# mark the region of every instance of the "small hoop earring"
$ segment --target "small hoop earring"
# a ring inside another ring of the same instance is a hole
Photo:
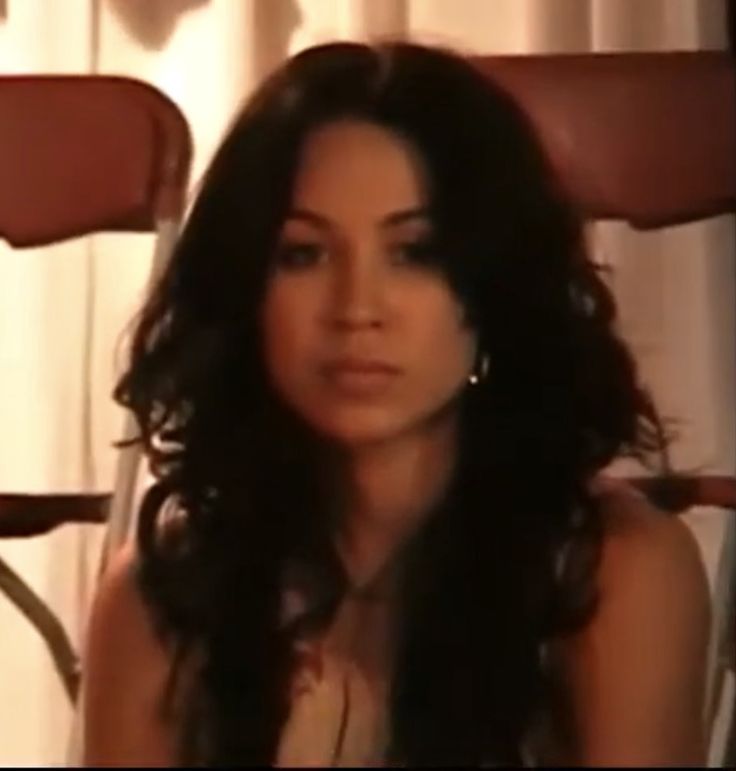
[[[490,357],[487,353],[483,353],[480,358],[480,362],[477,370],[474,370],[468,378],[468,382],[472,385],[476,385],[483,381],[487,378],[490,367]]]

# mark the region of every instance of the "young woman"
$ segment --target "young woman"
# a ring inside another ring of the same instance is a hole
[[[665,452],[657,414],[638,382],[631,357],[614,332],[614,302],[585,251],[580,221],[558,185],[524,116],[509,96],[451,53],[404,43],[371,46],[343,43],[317,47],[292,58],[261,87],[235,122],[209,170],[171,264],[143,311],[116,398],[135,412],[156,481],[143,501],[135,545],[122,551],[102,582],[92,615],[85,670],[86,762],[91,765],[444,765],[467,764],[697,765],[703,762],[702,708],[709,601],[697,548],[684,527],[599,473],[617,455]]]

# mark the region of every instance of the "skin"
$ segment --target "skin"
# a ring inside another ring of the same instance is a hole
[[[438,270],[413,260],[413,254],[432,235],[420,165],[404,142],[372,124],[344,121],[318,129],[306,144],[295,185],[291,210],[280,237],[279,260],[264,299],[263,312],[266,363],[276,389],[285,401],[328,440],[331,450],[326,470],[343,526],[341,539],[350,572],[361,583],[380,567],[444,489],[452,472],[457,425],[457,396],[466,387],[476,354],[475,333],[463,323],[463,309]],[[366,394],[343,390],[324,376],[323,364],[345,356],[384,361],[400,370],[385,386]]]
[[[428,237],[432,226],[423,214],[426,187],[421,164],[403,140],[371,124],[344,121],[324,126],[307,140],[293,193],[292,211],[281,232],[275,268],[261,309],[267,369],[277,393],[326,440],[325,480],[332,485],[341,526],[336,538],[351,579],[358,587],[374,577],[422,520],[453,474],[457,433],[457,403],[477,356],[475,335],[463,322],[462,309],[439,273],[408,258],[413,246]],[[598,479],[591,489],[602,501],[606,529],[599,575],[601,605],[585,629],[557,645],[570,696],[576,741],[558,760],[561,764],[592,766],[702,765],[705,757],[701,720],[709,614],[708,588],[696,545],[683,523],[662,515],[624,485]],[[162,717],[159,707],[172,655],[156,636],[131,575],[132,547],[124,548],[101,582],[89,626],[84,679],[85,765],[175,766],[174,720]],[[372,617],[348,599],[327,636],[339,647],[341,640],[360,639],[362,648],[352,650],[379,680],[389,665],[390,617]],[[396,367],[399,373],[375,391],[356,393],[324,375],[323,363],[347,355],[382,359]]]

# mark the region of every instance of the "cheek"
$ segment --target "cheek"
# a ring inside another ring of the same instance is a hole
[[[460,330],[453,333],[446,333],[444,337],[435,336],[433,341],[429,341],[427,348],[428,352],[427,363],[429,370],[428,377],[435,385],[439,398],[452,396],[466,385],[475,363],[475,345],[473,336]]]
[[[293,375],[301,360],[306,354],[309,344],[308,333],[311,326],[308,322],[310,310],[296,293],[275,288],[267,293],[262,312],[262,329],[265,364],[272,377],[280,381]]]
[[[440,389],[451,390],[464,383],[474,367],[477,344],[477,338],[475,332],[465,325],[462,309],[455,304],[438,304],[433,314],[426,314],[420,326],[420,333],[423,339],[417,345],[423,353],[423,368]]]

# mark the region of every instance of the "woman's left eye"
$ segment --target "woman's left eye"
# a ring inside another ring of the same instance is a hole
[[[405,264],[421,266],[433,266],[437,261],[435,251],[431,242],[427,241],[415,241],[396,244],[391,249],[392,261],[401,264]]]

